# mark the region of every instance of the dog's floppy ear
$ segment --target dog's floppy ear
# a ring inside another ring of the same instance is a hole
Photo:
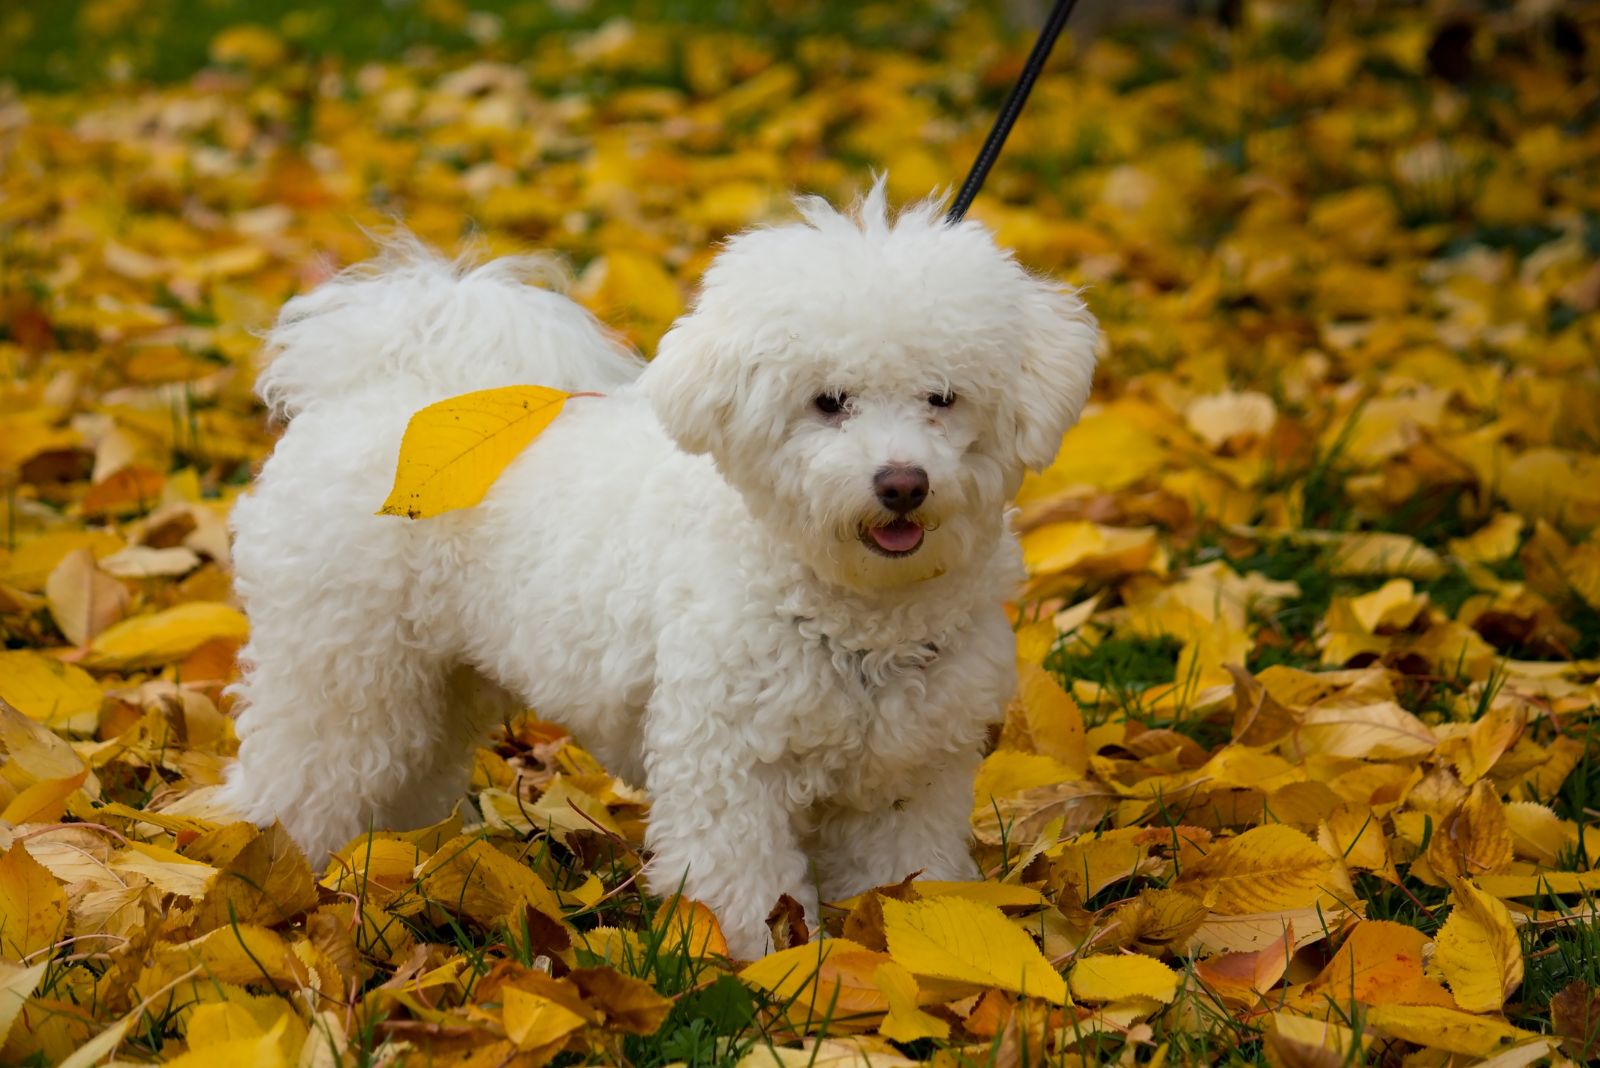
[[[729,350],[728,332],[716,331],[705,312],[694,312],[678,320],[661,339],[656,355],[641,378],[656,417],[682,450],[692,454],[722,453],[724,440],[733,418],[738,377],[735,357]]]
[[[1028,277],[1014,313],[1021,329],[1020,376],[1014,395],[1015,427],[1014,452],[1023,467],[1040,471],[1053,461],[1066,431],[1075,423],[1088,398],[1096,365],[1099,331],[1094,318],[1076,294],[1046,279]]]

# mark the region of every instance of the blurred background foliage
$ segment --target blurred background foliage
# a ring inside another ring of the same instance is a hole
[[[207,63],[214,38],[224,30],[249,23],[272,29],[293,53],[357,61],[400,61],[421,51],[447,55],[469,51],[482,58],[512,60],[528,55],[535,43],[564,32],[590,30],[621,17],[644,25],[687,25],[752,33],[784,46],[817,35],[844,35],[857,42],[891,44],[924,53],[960,13],[972,8],[1019,25],[1037,17],[1027,3],[1003,11],[993,2],[974,5],[930,0],[900,0],[890,3],[802,0],[473,0],[358,0],[349,3],[294,0],[11,0],[0,15],[0,81],[8,77],[27,89],[61,89],[96,80],[143,79],[165,82],[185,78]]]

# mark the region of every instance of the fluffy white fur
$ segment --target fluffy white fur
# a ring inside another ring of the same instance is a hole
[[[1005,509],[1026,468],[1047,465],[1086,400],[1095,362],[1096,326],[1076,295],[1023,270],[978,223],[946,224],[932,203],[889,216],[880,184],[850,215],[804,199],[801,221],[732,238],[707,273],[700,296],[645,367],[566,297],[521,282],[541,261],[509,258],[471,269],[405,249],[289,302],[272,334],[259,392],[289,427],[233,519],[238,589],[253,622],[238,694],[241,749],[223,798],[253,821],[280,820],[314,859],[368,829],[419,826],[443,816],[466,789],[471,749],[508,708],[530,706],[567,727],[614,772],[649,789],[649,882],[662,894],[678,888],[716,909],[736,955],[762,952],[767,914],[782,893],[807,906],[922,871],[929,878],[973,878],[968,819],[986,726],[999,717],[1014,684],[1013,637],[1000,605],[1021,572]],[[576,400],[503,474],[480,507],[416,522],[372,514],[387,493],[407,417],[444,396],[521,382],[608,394]],[[894,519],[875,496],[874,476],[893,463],[925,468],[931,492],[913,517],[926,531],[918,551],[892,559],[870,549],[862,533]],[[817,396],[848,394],[842,413],[819,411]]]

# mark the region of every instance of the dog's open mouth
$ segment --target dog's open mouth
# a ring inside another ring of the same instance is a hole
[[[925,527],[909,519],[900,518],[884,525],[865,528],[861,539],[868,548],[884,556],[899,557],[909,556],[919,549],[924,539]]]

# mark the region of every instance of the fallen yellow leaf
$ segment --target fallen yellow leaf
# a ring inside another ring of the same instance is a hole
[[[885,933],[891,958],[915,975],[995,987],[1063,1004],[1066,1000],[1066,983],[1029,937],[1010,922],[999,909],[956,897],[945,896],[908,903],[883,899]]]
[[[253,1068],[276,1068],[296,1065],[309,1033],[307,1027],[287,1001],[277,997],[247,997],[242,999],[198,1006],[189,1019],[185,1035],[190,1051],[169,1063],[185,1068],[204,1068],[208,1065],[238,1065]]]
[[[1500,1011],[1507,996],[1521,984],[1524,972],[1521,943],[1509,911],[1503,903],[1464,880],[1454,883],[1451,895],[1452,912],[1435,938],[1435,962],[1444,976],[1458,1005],[1467,1012],[1482,1013]]]
[[[93,639],[88,654],[82,660],[83,666],[96,670],[123,670],[169,663],[179,660],[208,642],[215,640],[243,641],[248,633],[248,621],[237,609],[218,602],[199,601],[179,605],[156,613],[127,619],[108,628]]]
[[[33,992],[51,964],[47,958],[29,967],[25,967],[0,959],[0,1044],[3,1044],[24,1004]]]
[[[1309,1011],[1330,1005],[1346,1005],[1353,1001],[1369,1005],[1398,1004],[1412,1006],[1453,1004],[1448,993],[1423,973],[1424,948],[1428,938],[1416,929],[1391,921],[1361,921],[1352,928],[1341,946],[1319,974],[1293,994],[1292,1003]]]
[[[1329,884],[1333,859],[1303,833],[1282,825],[1267,825],[1250,829],[1237,837],[1214,845],[1210,852],[1185,868],[1173,886],[1197,897],[1221,915],[1238,915],[1310,906]]]
[[[562,920],[560,905],[554,894],[538,875],[528,867],[499,852],[486,839],[470,836],[460,836],[441,845],[419,872],[420,889],[427,899],[440,907],[490,927],[506,922],[516,930],[516,918],[523,906],[531,906],[558,922]]]
[[[1407,1005],[1372,1005],[1365,1018],[1368,1025],[1401,1039],[1431,1048],[1478,1057],[1485,1057],[1514,1045],[1537,1039],[1539,1035],[1492,1017],[1477,1016],[1455,1009],[1439,1006]]]
[[[879,1031],[885,1037],[897,1042],[907,1043],[927,1038],[946,1040],[950,1033],[950,1023],[922,1011],[917,1004],[918,987],[910,972],[892,960],[888,960],[878,966],[873,975],[873,980],[888,1002],[888,1011]]]
[[[69,934],[67,894],[52,874],[30,856],[24,843],[15,841],[0,859],[0,958],[23,964],[35,953],[46,948]]]
[[[1426,858],[1433,871],[1447,878],[1463,876],[1475,879],[1500,872],[1514,860],[1512,838],[1497,788],[1488,780],[1479,780],[1462,800],[1439,824],[1428,845]]]
[[[1095,955],[1079,958],[1074,962],[1069,978],[1073,998],[1087,1002],[1113,1002],[1135,997],[1150,998],[1163,1003],[1172,1001],[1178,988],[1179,976],[1170,967],[1149,957],[1137,954]]]
[[[1279,1011],[1272,1014],[1265,1029],[1263,1051],[1271,1068],[1338,1068],[1363,1061],[1370,1038],[1330,1020],[1321,1020]]]
[[[109,573],[97,566],[93,553],[86,547],[69,552],[49,575],[45,590],[51,614],[65,637],[75,645],[82,646],[126,614],[130,600],[127,588]],[[104,559],[114,559],[118,554],[111,554]]]
[[[502,1013],[506,1034],[520,1049],[530,1050],[560,1042],[587,1023],[585,1018],[556,1002],[509,985],[502,993]]]
[[[83,669],[31,650],[9,650],[0,653],[0,696],[25,715],[49,727],[80,732],[92,730],[96,724],[103,697],[99,686]]]

